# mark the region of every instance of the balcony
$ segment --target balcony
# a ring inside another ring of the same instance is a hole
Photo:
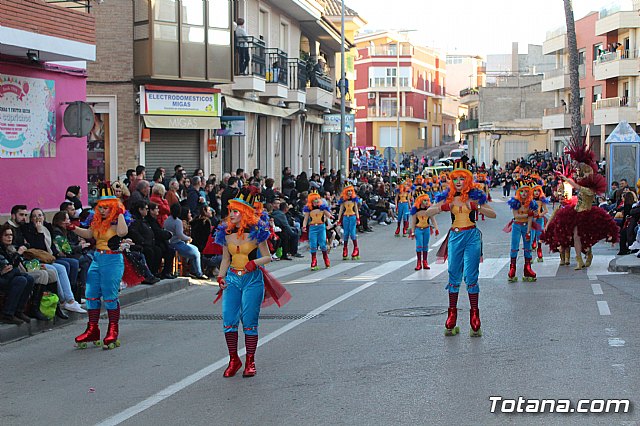
[[[264,41],[252,36],[238,37],[236,41],[238,47],[236,49],[237,53],[234,68],[234,82],[231,90],[244,92],[249,91],[262,93],[266,91],[266,76],[267,68],[266,47]],[[271,77],[273,80],[273,69],[271,69]]]
[[[398,110],[395,106],[384,106],[380,107],[372,106],[367,108],[367,118],[374,119],[381,119],[397,120],[399,112],[400,118],[418,118],[413,116],[413,106],[408,106],[402,107]]]
[[[544,73],[544,78],[542,81],[541,89],[543,92],[547,92],[565,89],[570,87],[570,79],[567,67],[563,68],[560,68],[553,70]]]
[[[265,78],[266,84],[265,91],[259,95],[261,96],[266,97],[288,99],[288,59],[286,53],[278,49],[272,48],[266,48],[266,69]]]
[[[479,124],[479,120],[477,119],[469,119],[465,120],[461,120],[459,123],[459,131],[463,132],[475,129],[477,129]]]
[[[395,43],[394,45],[380,45],[369,48],[369,56],[380,56],[397,57],[398,55]],[[401,43],[401,48],[398,56],[412,56],[412,47]]]
[[[92,6],[91,4],[91,0],[43,0],[47,3],[53,4],[57,6],[84,12],[89,13]]]
[[[395,77],[389,77],[387,78],[380,78],[370,79],[369,84],[369,92],[380,92],[395,91],[408,92],[413,89],[408,77],[400,77],[399,82],[401,87],[397,88],[396,85],[396,81]]]
[[[607,52],[598,56],[597,60],[594,61],[594,76],[596,80],[605,80],[611,78],[637,76],[639,68],[638,54],[638,50],[617,50],[614,52]]]
[[[602,16],[602,13],[600,19],[596,21],[595,28],[595,34],[599,36],[601,35],[605,35],[610,32],[623,29],[640,28],[640,17],[636,11],[618,11],[620,12],[613,13],[607,16]]]
[[[477,88],[467,88],[462,90],[461,90],[459,94],[460,96],[460,103],[463,104],[467,104],[478,103],[479,101],[479,89]]]
[[[307,76],[306,63],[298,59],[289,59],[288,64],[288,92],[287,101],[291,102],[306,103],[306,96]]]
[[[568,45],[566,32],[559,31],[559,32],[547,34],[547,39],[543,43],[542,50],[544,55],[551,54],[558,52],[566,50]]]
[[[638,123],[638,112],[637,107],[638,103],[638,99],[631,99],[627,97],[616,97],[599,100],[593,104],[594,112],[593,120],[595,125],[617,124],[621,121],[624,120],[630,123]]]
[[[542,125],[544,130],[562,129],[571,128],[571,115],[567,113],[567,107],[563,105],[562,106],[551,108],[544,108],[544,115],[542,121]]]
[[[319,107],[324,109],[329,108],[333,105],[334,88],[333,81],[329,75],[320,71],[315,70],[311,74],[308,87],[307,88],[307,104],[313,106]]]

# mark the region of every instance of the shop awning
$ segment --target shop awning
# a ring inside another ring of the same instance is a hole
[[[284,108],[252,101],[251,100],[234,98],[226,95],[224,98],[227,108],[240,112],[244,112],[287,118],[299,111],[299,108]]]
[[[172,116],[150,115],[143,115],[144,123],[147,128],[181,129],[221,129],[220,117],[183,116]]]

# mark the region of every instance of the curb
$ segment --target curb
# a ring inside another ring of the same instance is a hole
[[[634,274],[640,274],[640,265],[618,265],[617,262],[618,258],[614,258],[609,264],[608,269],[609,272],[628,272]]]
[[[17,325],[5,324],[0,325],[0,345],[16,341],[74,323],[85,319],[87,315],[67,311],[68,320],[62,320],[56,317],[52,320],[47,322],[33,320],[28,324]],[[163,280],[154,285],[138,285],[134,287],[122,290],[119,297],[120,305],[124,307],[131,305],[153,298],[187,288],[190,284],[188,278],[179,278],[171,280]]]

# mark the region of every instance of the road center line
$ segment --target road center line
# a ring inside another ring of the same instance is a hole
[[[599,310],[600,315],[605,316],[611,315],[611,313],[607,302],[605,301],[597,301],[597,305]]]
[[[603,295],[603,291],[600,284],[591,284],[592,290],[594,295]]]
[[[117,425],[154,406],[166,399],[181,391],[207,376],[224,367],[228,364],[228,356],[211,364],[162,390],[148,398],[129,408],[109,418],[98,424],[98,426]],[[370,281],[311,311],[302,318],[291,322],[264,337],[259,340],[258,346],[261,346],[311,319],[347,299],[368,288],[376,283],[376,281]],[[246,353],[246,347],[239,351],[240,357]]]

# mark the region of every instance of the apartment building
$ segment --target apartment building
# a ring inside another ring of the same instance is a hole
[[[446,80],[446,62],[444,56],[434,49],[415,45],[403,35],[395,32],[376,32],[360,35],[354,40],[358,51],[358,58],[355,63],[357,78],[355,89],[356,102],[359,107],[356,116],[356,132],[358,145],[374,146],[381,150],[387,147],[398,149],[402,152],[417,152],[441,144],[443,119],[442,102],[445,94]]]

